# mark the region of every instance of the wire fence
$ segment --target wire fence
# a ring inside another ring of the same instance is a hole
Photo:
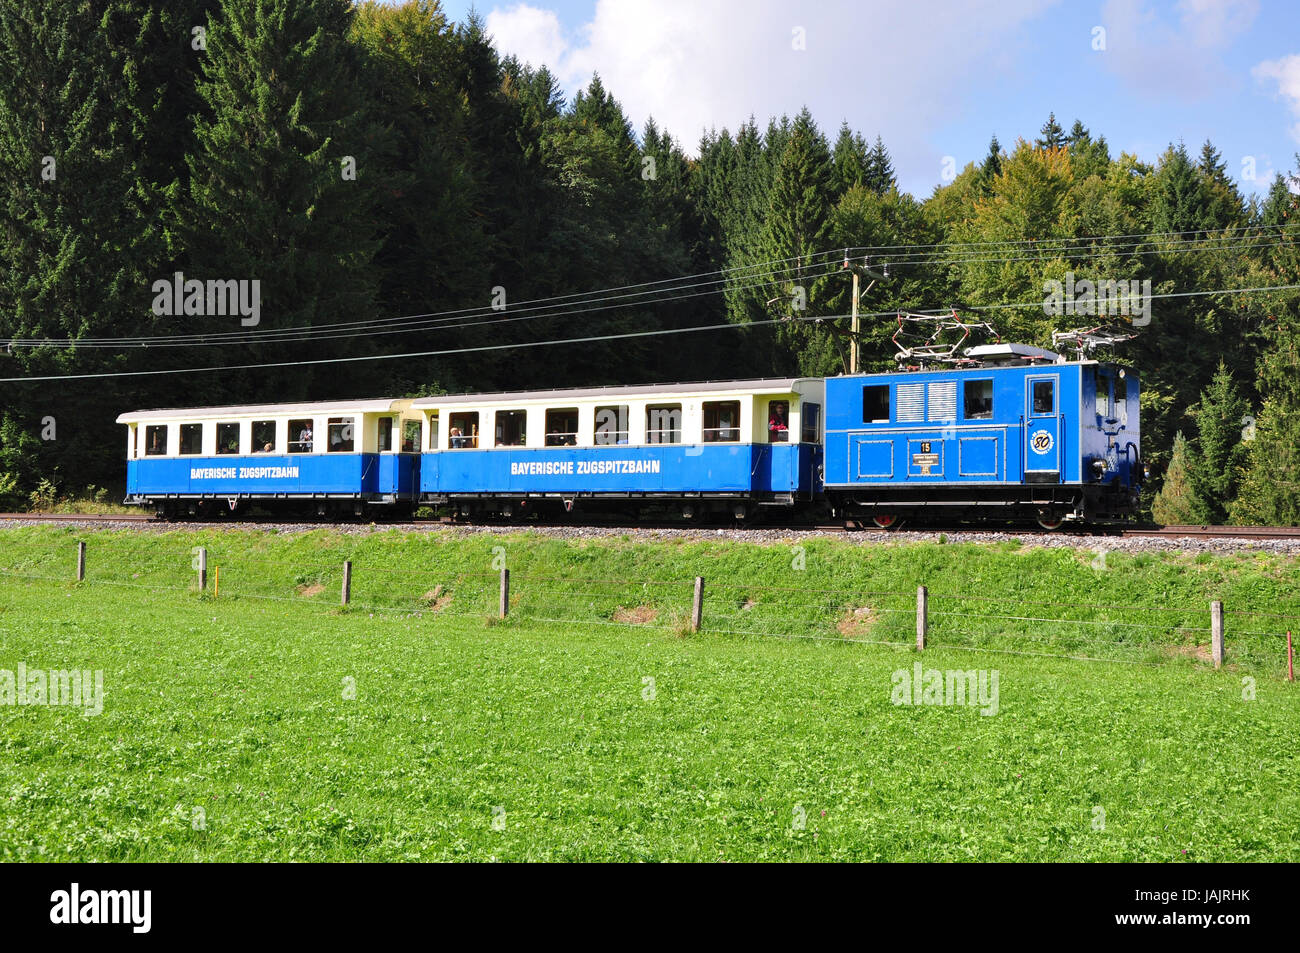
[[[423,618],[513,619],[572,626],[616,626],[664,630],[683,635],[699,632],[745,638],[780,638],[928,649],[939,648],[1129,664],[1164,664],[1181,659],[1285,675],[1292,673],[1290,632],[1300,632],[1300,607],[1290,612],[1224,605],[1219,600],[1185,605],[1147,606],[1031,601],[1016,594],[930,593],[924,585],[913,591],[817,588],[696,579],[629,579],[579,575],[513,574],[501,568],[476,573],[423,567],[393,568],[339,561],[338,554],[319,550],[289,561],[244,551],[213,558],[205,547],[192,547],[188,564],[182,558],[141,558],[136,568],[121,561],[88,561],[84,542],[75,551],[17,544],[0,551],[0,582],[92,585],[229,601],[251,600],[337,611],[407,614]]]

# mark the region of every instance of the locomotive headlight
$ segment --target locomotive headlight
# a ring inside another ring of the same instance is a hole
[[[1091,466],[1096,476],[1101,477],[1104,473],[1106,471],[1107,465],[1105,460],[1101,458],[1096,458],[1091,461]]]

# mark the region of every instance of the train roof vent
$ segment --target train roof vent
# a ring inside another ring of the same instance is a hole
[[[965,352],[967,357],[985,364],[1023,364],[1046,363],[1063,363],[1064,359],[1055,352],[1030,345],[1014,343],[997,343],[970,347]]]

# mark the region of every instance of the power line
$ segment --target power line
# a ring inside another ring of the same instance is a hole
[[[571,344],[590,343],[721,330],[733,330],[793,322],[815,322],[839,320],[849,316],[845,314],[811,316],[798,315],[743,323],[728,323],[673,329],[663,329],[517,343],[489,345],[385,355],[364,355],[348,357],[207,367],[5,378],[0,378],[0,383],[16,383],[133,377],[317,365],[430,357]],[[1213,295],[1300,290],[1300,284],[1292,284],[1231,289],[1201,290],[1151,295],[1148,300],[1156,300]],[[985,311],[1043,307],[1043,301],[1035,301],[971,307],[968,311]],[[895,317],[898,311],[885,311],[866,314],[859,317]],[[952,309],[927,309],[934,313],[944,313]]]
[[[485,316],[483,320],[461,321],[456,318],[502,313],[482,307],[393,318],[276,329],[109,338],[53,339],[11,339],[10,348],[64,347],[85,348],[207,347],[248,343],[265,344],[381,336],[427,330],[447,330],[590,313],[624,306],[600,303],[716,285],[696,294],[675,294],[627,304],[631,306],[653,305],[713,294],[749,290],[771,282],[739,286],[727,283],[734,278],[723,278],[619,295],[602,295],[600,291],[616,291],[681,282],[700,277],[749,271],[742,280],[771,279],[804,268],[804,256],[760,262],[686,276],[589,292],[584,299],[579,293],[529,300],[508,309],[508,316]],[[1033,245],[1041,254],[1016,258],[959,256],[948,258],[913,253],[889,259],[889,266],[952,266],[987,263],[1000,264],[1044,260],[1052,252],[1077,260],[1116,256],[1129,258],[1160,254],[1188,254],[1228,250],[1239,251],[1275,247],[1288,241],[1261,242],[1272,235],[1249,236],[1232,245],[1220,244],[1230,239],[1220,233],[1167,248],[1137,249],[1163,236],[1202,235],[1204,230],[1196,231],[1140,234],[1141,241],[1089,249],[1068,249],[1064,243],[1096,242],[1133,237],[1129,235],[1079,237],[1074,239],[1024,240],[909,246],[859,246],[815,252],[806,257],[810,269],[817,260],[865,250],[882,249]],[[552,311],[527,305],[571,298],[580,299],[556,306],[570,310]],[[800,264],[763,272],[757,270],[765,265],[799,262]],[[1252,230],[1283,230],[1297,226],[1261,226]],[[830,275],[829,271],[802,277],[812,280]],[[1133,251],[1122,251],[1131,244]]]

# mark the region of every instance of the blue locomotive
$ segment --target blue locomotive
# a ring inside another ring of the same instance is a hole
[[[128,427],[127,500],[168,517],[236,512],[252,504],[305,511],[321,516],[403,514],[425,505],[459,517],[550,518],[597,512],[686,518],[773,519],[819,512],[889,527],[912,515],[938,512],[957,519],[1029,515],[1050,529],[1067,520],[1105,519],[1134,513],[1141,479],[1139,384],[1131,369],[1092,360],[1068,360],[1034,347],[998,344],[971,348],[949,368],[826,378],[794,378],[133,412],[117,418]]]
[[[927,370],[830,378],[826,380],[825,494],[844,516],[869,518],[879,526],[892,526],[908,515],[939,511],[954,517],[1001,513],[1035,518],[1044,528],[1055,529],[1065,520],[1119,518],[1136,512],[1141,479],[1139,381],[1131,369],[1091,360],[1065,361],[1052,352],[1022,345],[998,344],[969,348],[963,365]]]

